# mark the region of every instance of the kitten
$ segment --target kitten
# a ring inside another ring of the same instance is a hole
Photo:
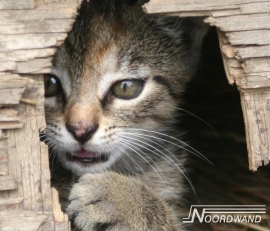
[[[83,0],[75,24],[64,43],[58,50],[54,58],[52,72],[44,76],[46,103],[46,141],[49,145],[51,156],[53,184],[57,187],[62,198],[69,197],[68,206],[63,200],[63,207],[69,215],[76,229],[88,231],[97,230],[183,230],[180,220],[181,195],[184,190],[183,180],[186,151],[189,147],[176,138],[179,132],[175,128],[178,107],[186,84],[194,73],[198,63],[201,44],[207,29],[200,19],[169,17],[157,15],[146,15],[142,10],[143,0],[93,0],[89,1]]]

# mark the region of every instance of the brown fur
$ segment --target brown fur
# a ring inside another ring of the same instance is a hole
[[[175,17],[168,18],[156,15],[145,15],[141,8],[143,1],[119,0],[105,0],[101,2],[97,0],[83,2],[74,26],[64,44],[59,48],[55,57],[52,74],[58,78],[62,86],[60,93],[46,99],[46,118],[48,126],[46,133],[46,140],[51,150],[52,183],[59,189],[63,208],[68,212],[75,228],[83,231],[106,230],[139,230],[163,231],[183,230],[180,220],[181,196],[184,190],[183,177],[187,146],[175,138],[178,132],[174,130],[178,109],[185,84],[194,73],[198,62],[201,43],[206,30],[201,21],[194,19],[182,19]],[[122,99],[112,94],[112,86],[122,80],[139,80],[144,82],[140,93],[131,99]],[[76,161],[79,150],[86,150],[99,158],[94,164],[88,159]]]

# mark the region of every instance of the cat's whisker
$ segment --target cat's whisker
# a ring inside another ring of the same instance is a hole
[[[119,136],[123,139],[129,140],[127,141],[132,143],[133,143],[133,144],[145,149],[155,154],[155,152],[154,152],[150,149],[142,145],[137,143],[138,142],[134,142],[134,141],[138,141],[138,140],[130,138],[132,137],[127,137]],[[164,178],[167,183],[167,180],[163,173],[163,172],[160,168],[156,163],[154,160],[153,162],[157,168],[160,173],[162,174],[162,178]],[[129,139],[135,140],[133,141],[129,141],[131,140]],[[148,146],[150,146],[146,144],[147,143],[143,143],[145,144]],[[141,151],[144,155],[145,153]],[[140,150],[139,147],[138,149]]]
[[[123,141],[126,145],[126,147],[127,147],[133,151],[141,157],[148,165],[152,167],[152,168],[156,173],[159,177],[161,181],[162,181],[164,185],[167,185],[167,181],[166,178],[164,182],[164,180],[160,175],[158,171],[156,169],[144,156],[139,153],[140,151],[143,155],[144,154],[140,149],[135,146],[130,143],[132,143],[136,145],[139,145],[131,141],[129,141],[123,140],[124,137],[122,137],[122,143]],[[157,164],[153,161],[161,173],[162,173],[162,172]],[[136,150],[132,149],[135,148]],[[150,158],[149,155],[148,157]],[[136,151],[137,150],[139,151]]]
[[[125,156],[126,155],[130,158],[133,163],[137,165],[141,172],[143,173],[147,180],[150,185],[150,181],[149,179],[145,173],[145,172],[139,164],[126,152],[125,151],[121,146],[117,144],[117,147],[121,149],[124,154],[125,152]],[[128,164],[131,170],[133,168],[126,162],[124,158],[122,158],[124,162]]]
[[[177,159],[173,153],[171,151],[160,144],[159,143],[145,137],[141,136],[141,134],[133,133],[130,135],[138,137],[141,139],[143,139],[149,141],[154,144],[157,145],[157,146],[162,148],[170,154],[171,154],[172,157],[174,157],[175,161],[170,158],[171,157],[167,156],[170,162],[174,164],[175,166],[179,168],[179,166],[175,164],[175,162],[176,160],[180,166],[184,168],[183,164],[181,163],[179,159]],[[153,146],[140,140],[137,141],[142,142],[147,145],[148,145],[156,150],[162,154],[166,154],[162,152]],[[184,174],[181,169],[179,169],[182,174]]]
[[[54,166],[56,162],[57,164],[58,163],[60,167],[60,163],[57,161],[56,160],[56,158],[61,158],[61,156],[54,154],[60,152],[61,153],[63,145],[66,145],[60,140],[56,140],[51,136],[50,135],[50,129],[47,127],[53,127],[51,126],[47,126],[46,131],[47,131],[45,136],[48,137],[42,142],[46,142],[50,151],[49,152],[49,156],[51,159],[51,166],[54,167],[58,167],[59,166]]]
[[[159,132],[146,129],[129,128],[129,130],[141,131],[146,132],[157,134],[162,136],[167,137],[173,140],[175,140],[179,142],[189,148],[189,149],[186,148],[168,140],[159,137],[147,135],[146,134],[142,134],[140,135],[146,136],[153,137],[151,138],[162,140],[168,143],[170,143],[184,150],[188,151],[188,152],[193,154],[209,163],[213,165],[213,163],[201,153],[186,143],[172,136]],[[123,132],[121,133],[126,133],[127,135],[127,132]],[[132,134],[134,133],[129,133]],[[192,150],[189,150],[190,149]]]
[[[162,152],[160,150],[153,146],[149,144],[138,139],[135,139],[131,137],[124,137],[127,139],[131,139],[137,141],[146,145],[152,148],[162,154],[159,154],[155,152],[150,149],[146,148],[148,150],[162,158],[164,160],[176,167],[179,171],[185,178],[191,187],[195,195],[197,195],[194,187],[190,179],[187,175],[187,173],[186,171],[184,172],[169,156]],[[155,142],[157,145],[165,149],[166,150],[174,156],[172,153],[161,145]],[[182,167],[184,166],[178,160],[178,162]],[[151,141],[150,139],[146,139],[146,140]],[[142,145],[136,144],[140,146]],[[145,148],[144,146],[141,147]],[[122,137],[121,134],[120,137]],[[142,138],[144,137],[139,137]]]
[[[51,162],[51,166],[53,167],[55,163],[56,155],[55,154],[56,146],[48,145],[50,150],[49,155],[50,158],[52,158]],[[53,147],[52,149],[50,148]]]
[[[222,139],[220,138],[221,136],[220,132],[214,127],[203,119],[195,114],[189,111],[179,107],[175,107],[176,109],[184,112],[187,113],[187,114],[192,116],[200,121],[209,127],[217,136],[221,143],[225,145],[226,147],[226,145]]]

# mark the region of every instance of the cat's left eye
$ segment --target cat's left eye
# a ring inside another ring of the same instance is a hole
[[[120,81],[114,84],[111,89],[112,94],[118,98],[125,99],[131,99],[137,97],[141,91],[144,83],[144,80],[122,80],[124,81]]]
[[[59,80],[56,76],[49,74],[45,74],[44,77],[44,83],[45,93],[45,97],[49,97],[54,96],[60,93],[62,88],[61,89],[61,84]]]

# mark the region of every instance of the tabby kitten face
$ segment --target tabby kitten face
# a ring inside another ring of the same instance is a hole
[[[57,156],[65,167],[80,175],[86,172],[101,172],[124,160],[126,156],[132,157],[139,146],[134,147],[134,133],[137,139],[148,130],[158,132],[167,130],[174,122],[177,106],[186,82],[193,73],[197,60],[197,54],[193,52],[200,44],[198,37],[194,37],[194,31],[185,30],[194,22],[184,19],[145,15],[141,10],[141,6],[124,4],[116,7],[116,1],[106,0],[106,7],[99,6],[97,1],[91,0],[90,2],[84,1],[74,26],[65,42],[58,50],[54,60],[54,66],[51,73],[44,76],[46,103],[46,119],[47,123],[46,138],[52,154]]]

